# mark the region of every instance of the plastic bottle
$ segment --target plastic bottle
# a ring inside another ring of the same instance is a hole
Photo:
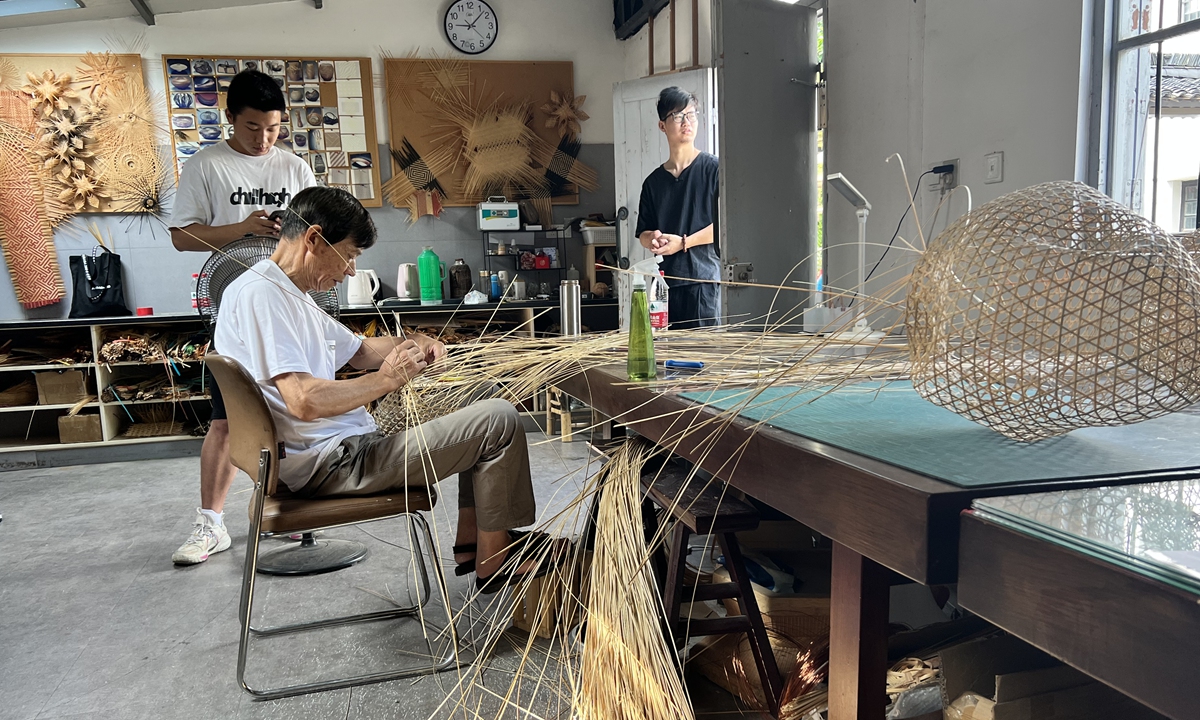
[[[654,335],[666,331],[668,327],[669,307],[669,291],[664,273],[660,269],[658,277],[653,279],[653,288],[648,292],[649,302],[650,323]]]
[[[422,305],[437,305],[442,303],[443,297],[443,290],[442,286],[445,275],[445,266],[430,246],[426,246],[418,258],[418,271]]]
[[[501,297],[502,292],[498,274],[494,273],[490,277],[490,299],[494,302],[499,302]]]
[[[630,307],[627,370],[628,380],[639,381],[653,380],[656,376],[653,336],[650,325],[649,308],[644,278],[640,275],[634,275]]]

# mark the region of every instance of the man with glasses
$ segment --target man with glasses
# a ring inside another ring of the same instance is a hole
[[[674,86],[661,91],[657,105],[660,129],[666,136],[671,151],[668,159],[643,181],[636,232],[642,246],[663,257],[660,267],[669,280],[669,324],[676,329],[719,325],[719,284],[721,266],[713,231],[719,176],[718,158],[695,148],[694,142],[700,120],[694,95]]]

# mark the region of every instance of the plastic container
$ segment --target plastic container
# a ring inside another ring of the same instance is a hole
[[[494,302],[498,302],[501,298],[502,290],[498,274],[494,273],[490,277],[490,290],[489,299]]]
[[[659,270],[659,277],[653,279],[653,288],[648,292],[649,304],[650,322],[653,334],[657,334],[666,331],[668,327],[669,309],[669,289],[663,271]]]
[[[440,305],[443,300],[443,283],[446,273],[445,264],[441,262],[437,255],[430,246],[426,246],[418,258],[418,271],[422,305]]]
[[[644,281],[640,275],[634,277],[630,308],[627,368],[627,373],[629,381],[644,381],[656,379],[656,372],[652,330],[650,326],[649,305]]]

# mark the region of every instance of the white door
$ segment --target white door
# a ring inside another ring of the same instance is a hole
[[[618,212],[618,256],[627,258],[631,265],[652,256],[650,252],[641,246],[634,234],[637,223],[639,199],[643,180],[655,169],[668,159],[669,149],[665,136],[658,128],[657,101],[659,93],[667,87],[677,86],[695,95],[703,120],[696,137],[696,146],[701,150],[716,154],[717,125],[714,76],[711,68],[701,69],[616,83],[614,87],[614,134],[616,165],[615,187]],[[628,274],[618,273],[616,290],[620,305],[620,321],[622,330],[627,327],[629,301],[632,284]]]

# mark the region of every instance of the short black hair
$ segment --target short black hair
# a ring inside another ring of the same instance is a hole
[[[256,70],[243,70],[232,78],[227,93],[226,106],[231,116],[235,118],[243,111],[248,108],[264,112],[277,111],[286,112],[286,105],[283,93],[277,82],[269,76]]]
[[[339,243],[349,237],[355,246],[364,250],[374,245],[376,238],[376,229],[370,214],[355,197],[345,190],[320,186],[314,186],[301,191],[292,198],[282,218],[280,236],[287,240],[298,238],[312,225],[319,225],[322,237],[331,245]]]
[[[672,86],[661,90],[657,104],[657,110],[660,121],[666,121],[670,114],[683,110],[691,104],[697,103],[694,95],[676,86]]]

